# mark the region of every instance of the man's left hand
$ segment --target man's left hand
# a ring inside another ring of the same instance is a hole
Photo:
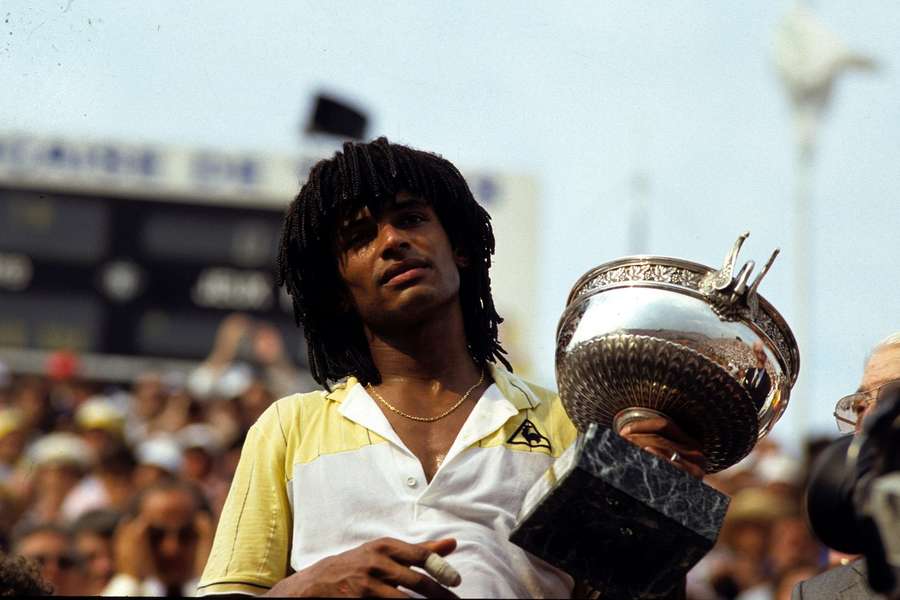
[[[706,459],[700,450],[700,445],[673,422],[665,418],[659,417],[654,417],[631,422],[623,428],[620,434],[623,438],[660,458],[671,462],[677,467],[701,480],[705,474]]]

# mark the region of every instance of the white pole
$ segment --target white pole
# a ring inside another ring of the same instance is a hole
[[[811,401],[806,380],[815,361],[810,360],[813,334],[810,325],[812,321],[812,272],[815,264],[812,254],[812,200],[813,166],[817,131],[828,106],[835,82],[840,74],[851,69],[874,69],[874,60],[850,50],[838,36],[820,21],[802,1],[798,1],[778,27],[775,42],[775,62],[792,103],[795,132],[795,170],[793,253],[794,304],[795,314],[791,323],[801,354],[801,385],[795,387],[790,408],[785,416],[799,436],[792,436],[785,441],[797,444],[808,434],[808,417]],[[817,405],[816,410],[824,410]]]
[[[810,324],[813,320],[811,313],[813,309],[812,272],[814,265],[812,261],[812,197],[814,152],[812,144],[798,138],[795,149],[794,200],[794,252],[793,271],[794,317],[792,326],[802,355],[809,359],[810,353]],[[808,378],[804,378],[803,383],[794,390],[795,396],[790,413],[791,427],[805,438],[808,433],[808,416],[810,400]]]
[[[631,203],[628,219],[627,255],[647,254],[649,250],[649,222],[650,218],[649,203],[649,179],[645,174],[638,172],[633,177],[631,183]]]

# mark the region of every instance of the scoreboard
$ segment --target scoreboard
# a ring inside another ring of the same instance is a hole
[[[298,366],[306,366],[306,347],[302,332],[294,323],[289,298],[275,286],[274,266],[283,213],[313,164],[338,149],[338,143],[312,139],[300,156],[277,156],[145,144],[78,140],[63,137],[0,132],[0,358],[17,371],[41,371],[50,352],[66,348],[79,354],[86,377],[127,380],[149,367],[189,369],[210,353],[221,319],[236,311],[270,323],[279,328],[291,357]],[[475,196],[490,212],[498,242],[492,275],[495,302],[507,320],[501,333],[519,368],[529,359],[516,345],[528,346],[536,305],[536,186],[528,176],[465,174]]]
[[[289,304],[283,301],[274,284],[273,269],[282,213],[274,210],[153,201],[121,197],[102,197],[0,188],[0,346],[46,349],[67,348],[78,352],[202,359],[209,351],[220,319],[231,311],[241,311],[276,323],[289,341],[296,361],[302,360],[299,336],[291,318]]]
[[[188,368],[208,355],[223,317],[238,311],[278,327],[293,361],[303,367],[306,362],[304,336],[294,323],[289,298],[275,286],[274,265],[283,212],[299,185],[300,175],[315,159],[276,160],[246,155],[66,140],[19,135],[0,135],[0,359],[11,363],[15,370],[40,371],[49,352],[63,348],[78,353],[96,377],[127,378],[160,361]]]

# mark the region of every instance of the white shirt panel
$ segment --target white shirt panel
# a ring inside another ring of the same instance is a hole
[[[572,580],[568,575],[520,549],[507,539],[526,492],[553,462],[547,454],[510,450],[502,446],[483,448],[471,445],[501,426],[517,411],[493,384],[478,401],[432,481],[427,484],[419,460],[403,445],[374,401],[358,384],[341,404],[343,413],[389,441],[355,450],[321,456],[308,463],[295,465],[288,492],[293,501],[294,515],[291,567],[298,571],[319,560],[380,537],[395,537],[412,543],[449,537],[457,539],[458,547],[447,559],[461,573],[462,584],[453,591],[462,597],[566,597],[571,594]]]

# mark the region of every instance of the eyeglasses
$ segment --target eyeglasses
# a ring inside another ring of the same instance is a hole
[[[839,431],[843,433],[850,433],[855,431],[860,421],[875,403],[878,397],[880,390],[887,386],[900,380],[894,380],[885,383],[878,387],[873,389],[848,395],[842,398],[837,402],[833,413],[836,420]]]
[[[66,570],[70,569],[78,564],[78,560],[76,556],[68,554],[33,554],[35,555],[26,556],[25,558],[36,561],[41,568],[42,568],[51,563],[55,563],[61,570]]]
[[[147,531],[150,543],[154,545],[159,545],[169,535],[174,535],[177,539],[179,543],[186,544],[195,540],[197,536],[197,532],[192,524],[188,524],[178,528],[166,528],[154,526],[149,526]]]

